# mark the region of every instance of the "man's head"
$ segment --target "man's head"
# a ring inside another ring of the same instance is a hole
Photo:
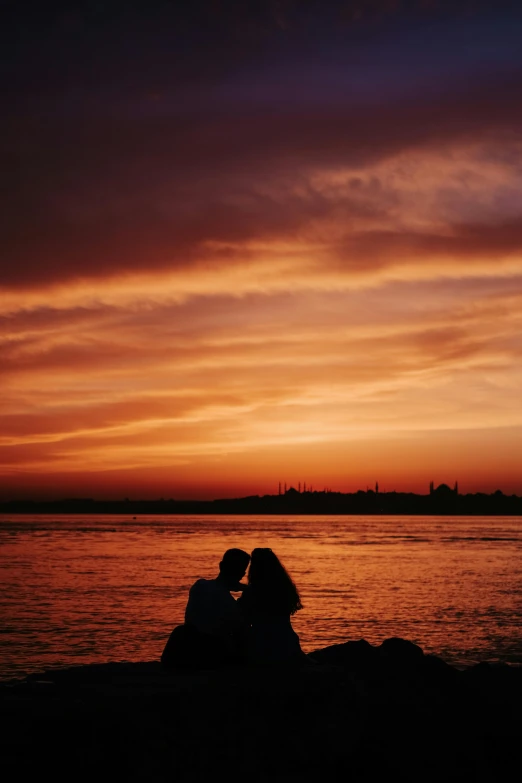
[[[232,590],[244,576],[250,561],[250,555],[245,551],[237,548],[227,549],[219,565],[220,576]]]

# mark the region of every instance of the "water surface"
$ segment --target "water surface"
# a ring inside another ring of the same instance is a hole
[[[340,642],[363,638],[375,645],[392,636],[406,638],[455,665],[470,665],[480,661],[522,663],[521,615],[522,611],[522,517],[262,516],[177,516],[0,515],[0,678],[4,680],[52,667],[121,660],[134,661],[158,659],[172,627],[182,621],[189,586],[199,577],[215,577],[223,550],[235,546],[251,551],[255,546],[269,546],[279,555],[300,589],[304,607],[292,621],[305,651]]]

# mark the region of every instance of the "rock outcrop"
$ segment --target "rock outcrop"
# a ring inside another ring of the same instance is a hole
[[[20,682],[0,686],[3,749],[1,764],[7,781],[37,775],[58,780],[67,777],[153,781],[204,781],[237,776],[248,781],[370,781],[388,778],[404,781],[496,781],[507,777],[512,766],[517,769],[521,728],[522,668],[482,664],[460,671],[433,656],[425,655],[419,647],[403,639],[388,639],[377,648],[360,639],[314,651],[308,664],[297,669],[262,669],[244,668],[187,672],[165,672],[159,662],[111,663],[46,671]]]

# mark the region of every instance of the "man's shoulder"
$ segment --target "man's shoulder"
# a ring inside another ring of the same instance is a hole
[[[194,593],[205,592],[210,591],[215,589],[216,585],[214,580],[200,578],[192,585],[190,589],[190,593]]]

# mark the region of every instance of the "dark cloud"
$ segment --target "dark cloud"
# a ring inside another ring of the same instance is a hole
[[[475,224],[462,224],[448,225],[446,231],[442,234],[405,231],[376,231],[356,232],[348,237],[336,247],[334,252],[343,268],[363,269],[376,268],[392,264],[397,261],[408,262],[414,261],[420,267],[425,259],[446,258],[455,263],[459,261],[502,260],[514,255],[519,256],[522,249],[522,217],[518,220],[502,222],[493,225]]]
[[[103,4],[45,5],[45,11],[23,23],[11,3],[13,36],[9,48],[9,83],[6,95],[2,169],[4,200],[0,214],[1,239],[0,284],[7,288],[40,285],[61,280],[185,266],[201,260],[234,262],[234,250],[209,251],[206,242],[234,243],[294,237],[308,231],[314,221],[385,216],[390,203],[340,196],[336,203],[307,183],[315,171],[343,166],[359,169],[407,150],[448,147],[456,143],[490,139],[509,144],[519,136],[522,118],[522,64],[513,53],[513,34],[505,20],[460,53],[468,34],[462,31],[462,5],[439,3],[429,11],[424,3],[405,4],[361,1],[340,3],[195,3],[190,11],[179,12],[177,4]],[[428,56],[413,32],[437,11],[439,51],[431,41]],[[391,240],[408,245],[445,244],[446,239],[405,235]],[[390,26],[352,30],[357,19],[394,18]],[[499,225],[497,241],[517,243],[515,226],[506,233]],[[491,3],[466,4],[469,11],[491,13]],[[332,21],[345,14],[348,32],[339,33]],[[444,48],[455,17],[461,32]],[[502,40],[509,40],[509,59],[502,52]],[[292,192],[293,183],[305,190],[304,196]],[[349,241],[373,242],[370,234]],[[474,243],[461,235],[461,246]],[[484,55],[490,64],[484,73]]]

